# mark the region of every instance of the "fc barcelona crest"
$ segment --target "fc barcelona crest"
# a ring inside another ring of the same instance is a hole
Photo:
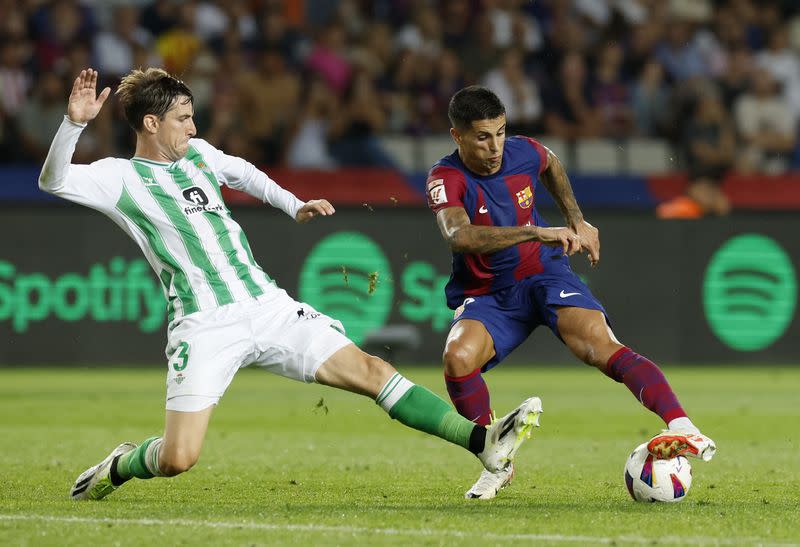
[[[533,195],[530,186],[526,186],[524,189],[516,193],[520,207],[525,209],[530,208],[533,203]]]

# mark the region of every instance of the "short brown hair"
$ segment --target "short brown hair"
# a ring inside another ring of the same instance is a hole
[[[193,104],[193,97],[191,92],[184,82],[160,68],[148,68],[144,70],[135,69],[122,78],[121,82],[116,91],[124,110],[126,120],[135,131],[143,130],[143,117],[148,114],[157,115],[161,120],[179,96],[186,96]]]
[[[505,114],[505,108],[502,102],[493,91],[485,87],[475,85],[471,85],[460,90],[453,95],[448,106],[448,116],[452,126],[459,130],[463,130],[471,126],[474,121],[497,118]]]

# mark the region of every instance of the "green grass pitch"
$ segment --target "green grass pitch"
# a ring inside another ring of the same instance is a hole
[[[557,367],[502,367],[487,375],[496,410],[502,414],[533,393],[543,399],[542,426],[519,451],[515,483],[493,501],[464,500],[463,495],[482,467],[467,451],[393,423],[371,400],[319,386],[307,386],[254,370],[242,370],[215,412],[200,464],[187,474],[170,480],[132,481],[104,501],[73,503],[66,498],[73,479],[124,439],[138,442],[160,431],[163,421],[164,374],[161,369],[0,369],[0,467],[2,474],[0,504],[0,545],[268,545],[429,545],[482,544],[593,545],[602,544],[741,545],[800,544],[800,367],[664,367],[689,414],[718,443],[718,454],[710,464],[693,460],[694,484],[685,502],[674,504],[637,504],[627,496],[621,472],[628,452],[662,428],[659,420],[642,408],[626,389],[590,369],[571,364]],[[445,394],[438,367],[398,367],[407,377]]]

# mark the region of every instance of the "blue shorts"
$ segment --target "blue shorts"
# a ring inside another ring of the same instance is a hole
[[[561,338],[557,328],[557,308],[567,306],[601,311],[606,317],[606,322],[611,323],[602,305],[574,272],[567,266],[556,272],[547,272],[526,278],[512,286],[494,293],[466,298],[463,304],[456,311],[453,323],[465,319],[477,320],[484,325],[494,342],[495,356],[481,368],[485,372],[498,364],[516,348],[526,340],[536,327],[546,324],[557,337]]]

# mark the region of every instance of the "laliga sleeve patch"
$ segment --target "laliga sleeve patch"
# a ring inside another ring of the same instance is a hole
[[[429,182],[427,186],[430,201],[432,205],[439,205],[447,202],[447,198],[443,179],[436,179]]]

